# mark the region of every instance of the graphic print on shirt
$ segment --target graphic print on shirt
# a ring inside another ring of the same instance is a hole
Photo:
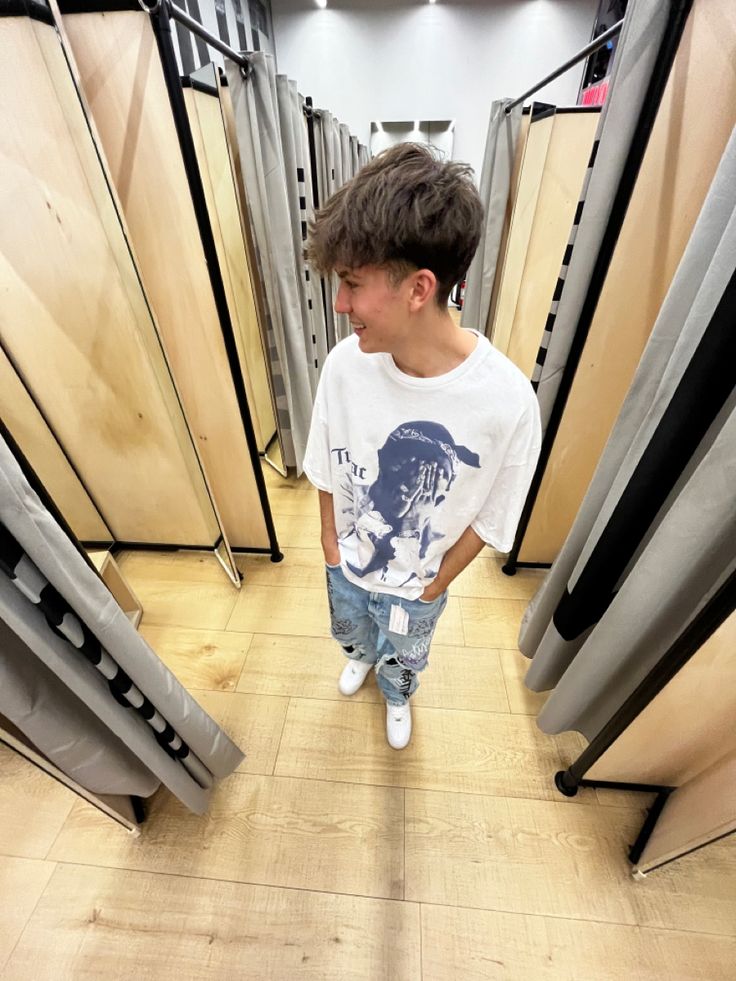
[[[342,539],[354,539],[361,565],[348,564],[348,568],[359,578],[378,572],[384,580],[391,562],[406,572],[405,585],[425,575],[436,575],[436,570],[423,572],[424,561],[430,544],[445,536],[432,528],[432,519],[444,501],[462,465],[480,469],[480,457],[466,447],[456,444],[450,432],[442,425],[429,421],[413,421],[402,424],[392,431],[378,453],[378,476],[372,484],[359,483],[367,468],[357,466],[345,448],[332,450],[339,462],[351,464],[342,488],[350,506],[346,508],[352,519]]]

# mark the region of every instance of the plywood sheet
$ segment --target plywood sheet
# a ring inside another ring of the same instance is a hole
[[[112,542],[112,535],[37,407],[1,347],[0,350],[0,415],[44,486],[80,541]]]
[[[146,287],[230,544],[241,547],[268,547],[269,540],[228,361],[156,43],[148,15],[133,11],[65,15],[64,24],[121,204]]]
[[[202,178],[229,305],[244,382],[259,451],[264,453],[276,430],[276,422],[264,352],[258,321],[247,254],[220,102],[217,97],[189,87],[184,92]]]
[[[527,250],[537,204],[544,166],[555,117],[551,114],[543,118],[532,119],[524,147],[523,158],[506,250],[491,339],[494,345],[503,353],[507,351],[519,293]]]
[[[736,752],[736,614],[732,614],[646,707],[585,775],[590,779],[646,783],[678,787],[712,764],[726,752]]]
[[[520,561],[553,562],[570,529],[627,392],[638,363],[693,228],[727,142],[736,123],[736,6],[729,0],[696,0],[685,28],[576,375],[519,556]]]
[[[555,116],[541,180],[507,352],[510,359],[531,379],[539,348],[576,211],[600,116],[599,110],[558,112]]]
[[[0,129],[0,205],[4,218],[0,226],[0,338],[92,495],[102,506],[111,531],[118,540],[211,545],[220,533],[194,449],[121,227],[58,36],[51,26],[25,18],[5,18],[0,36],[0,92],[11,93]]]
[[[736,751],[733,751],[680,787],[670,795],[651,836],[640,858],[637,869],[644,872],[677,858],[726,836],[736,833]]]

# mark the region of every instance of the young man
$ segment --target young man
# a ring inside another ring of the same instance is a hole
[[[334,310],[348,315],[355,334],[339,343],[328,356],[320,379],[304,463],[307,478],[318,488],[332,633],[349,658],[337,684],[344,696],[356,693],[372,668],[387,703],[387,739],[392,748],[405,748],[411,736],[410,698],[425,667],[435,626],[446,605],[448,586],[487,544],[502,552],[509,551],[540,448],[539,407],[528,380],[479,333],[457,327],[446,309],[450,290],[464,276],[478,244],[483,211],[467,165],[438,161],[420,145],[402,144],[379,155],[327,202],[310,227],[309,256],[321,272],[336,271],[341,281]]]

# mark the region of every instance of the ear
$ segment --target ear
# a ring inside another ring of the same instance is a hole
[[[409,297],[409,308],[412,313],[418,312],[425,307],[428,303],[433,301],[437,288],[437,278],[431,270],[424,268],[410,275],[410,283],[411,287]]]

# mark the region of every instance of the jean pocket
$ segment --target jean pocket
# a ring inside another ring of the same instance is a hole
[[[337,570],[341,568],[341,563],[335,564],[337,565],[332,565],[325,563],[325,567],[327,570],[331,570],[333,571]]]
[[[428,606],[430,607],[440,603],[447,597],[447,590],[443,591],[436,599],[429,601],[419,598],[414,602],[416,602],[424,606]]]

